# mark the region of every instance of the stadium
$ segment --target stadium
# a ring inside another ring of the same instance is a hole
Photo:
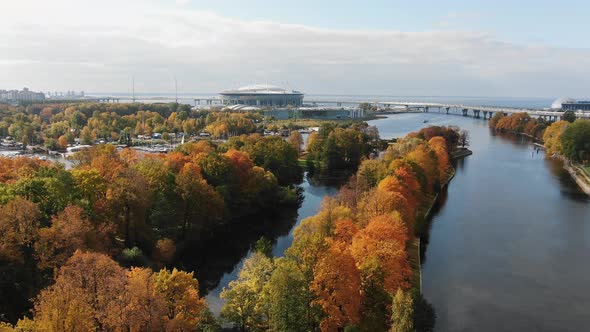
[[[304,93],[293,90],[289,91],[281,87],[264,84],[247,85],[234,90],[224,91],[220,93],[222,102],[225,105],[246,105],[263,107],[268,106],[274,107],[299,106],[303,104]]]

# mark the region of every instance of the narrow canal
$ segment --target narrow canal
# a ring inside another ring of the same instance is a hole
[[[579,189],[558,161],[545,159],[542,152],[535,152],[529,140],[511,135],[497,135],[490,132],[484,120],[432,113],[395,115],[369,123],[378,126],[382,138],[400,137],[427,125],[456,125],[470,131],[473,154],[457,164],[457,174],[442,197],[433,216],[422,267],[423,291],[426,298],[434,305],[437,315],[437,331],[577,331],[587,330],[589,321],[590,294],[587,290],[590,273],[590,265],[587,260],[590,254],[590,200]]]
[[[295,228],[303,219],[315,215],[319,210],[322,201],[325,196],[334,196],[337,192],[339,187],[313,183],[306,178],[301,185],[304,200],[298,210],[286,213],[270,220],[264,226],[266,230],[258,230],[248,227],[241,232],[229,231],[234,237],[237,233],[241,238],[230,240],[226,243],[219,244],[220,248],[216,248],[210,252],[217,256],[229,248],[236,248],[237,255],[221,255],[227,257],[233,257],[233,260],[226,261],[209,257],[207,261],[196,265],[200,270],[219,271],[225,269],[218,275],[198,277],[199,280],[220,280],[215,284],[211,285],[206,297],[212,313],[219,314],[223,303],[219,296],[224,287],[228,286],[229,282],[236,279],[244,261],[252,254],[251,244],[257,239],[253,238],[249,239],[247,233],[255,233],[259,238],[260,234],[274,241],[273,250],[273,255],[279,257],[283,255],[285,250],[290,246],[293,240],[293,232]]]

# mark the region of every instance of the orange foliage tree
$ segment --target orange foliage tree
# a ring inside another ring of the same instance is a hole
[[[358,267],[362,270],[373,260],[378,263],[380,271],[383,275],[383,286],[391,295],[399,288],[405,288],[409,287],[408,279],[411,274],[411,270],[407,258],[407,253],[405,249],[408,238],[407,229],[397,214],[388,214],[373,218],[366,228],[359,230],[354,237],[352,242],[351,251]]]
[[[83,209],[77,206],[70,205],[57,215],[52,218],[51,227],[39,229],[39,239],[35,246],[35,250],[39,260],[38,266],[41,268],[56,268],[64,264],[77,249],[84,250],[93,246],[94,229],[89,221],[83,214]]]
[[[357,267],[348,247],[344,244],[337,241],[332,243],[327,250],[314,269],[314,278],[310,286],[310,288],[317,297],[315,301],[325,311],[326,317],[320,322],[320,327],[322,331],[335,331],[340,330],[349,325],[357,325],[360,320],[360,310],[362,297],[360,287],[361,286],[360,273]]]
[[[446,179],[448,175],[449,167],[450,169],[449,155],[447,149],[447,144],[444,138],[440,136],[437,136],[432,138],[427,142],[436,155],[438,164],[439,175],[439,179]]]

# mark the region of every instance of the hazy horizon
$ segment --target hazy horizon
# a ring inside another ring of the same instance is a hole
[[[0,23],[0,89],[19,89],[25,86],[37,91],[83,90],[92,93],[130,93],[134,76],[136,93],[173,93],[175,77],[181,94],[210,94],[248,84],[264,82],[291,87],[311,95],[479,96],[514,98],[550,98],[565,97],[586,98],[590,84],[590,44],[583,35],[590,25],[583,20],[583,13],[590,9],[590,4],[573,0],[557,4],[550,1],[526,1],[516,4],[506,1],[455,1],[446,4],[430,1],[419,5],[398,1],[369,1],[361,7],[353,1],[327,1],[320,4],[306,0],[280,5],[269,1],[253,0],[246,6],[236,1],[167,0],[129,1],[56,0],[50,3],[25,0],[4,5],[8,14]]]

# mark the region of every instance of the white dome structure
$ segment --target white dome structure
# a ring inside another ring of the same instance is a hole
[[[562,104],[567,103],[576,103],[576,100],[572,98],[558,98],[552,103],[551,108],[552,109],[562,109]]]
[[[220,93],[223,104],[228,105],[241,105],[258,106],[281,107],[285,107],[289,105],[296,106],[301,106],[303,101],[304,94],[298,91],[292,90],[290,91],[280,87],[266,84],[254,84],[241,87],[234,90],[228,90]]]
[[[238,88],[236,91],[242,92],[263,93],[287,93],[286,89],[276,86],[265,84],[252,84],[254,85],[249,85]]]

